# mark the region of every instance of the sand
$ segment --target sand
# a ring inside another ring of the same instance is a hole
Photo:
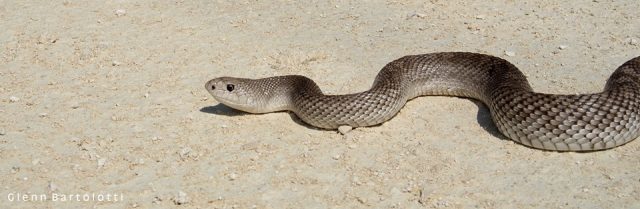
[[[306,1],[138,1],[5,1],[0,4],[0,188],[0,208],[417,208],[640,208],[640,142],[636,141],[615,149],[589,153],[564,153],[540,151],[523,146],[504,138],[493,125],[486,107],[470,99],[446,97],[423,97],[410,101],[395,118],[379,126],[355,129],[345,135],[306,126],[290,113],[245,114],[220,105],[204,90],[203,83],[214,77],[231,76],[255,78],[298,73],[314,79],[325,92],[336,94],[352,93],[368,89],[381,66],[404,55],[446,51],[466,51],[492,54],[509,60],[525,73],[536,91],[567,94],[599,92],[616,66],[640,54],[640,11],[636,0],[604,1],[475,1],[466,3],[446,1]]]

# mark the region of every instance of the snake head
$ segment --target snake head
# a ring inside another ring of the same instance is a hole
[[[205,84],[205,88],[216,100],[225,105],[235,109],[251,113],[264,113],[280,111],[292,110],[293,98],[302,94],[314,94],[321,95],[322,93],[318,86],[310,79],[306,77],[297,75],[288,75],[286,76],[279,76],[257,79],[252,79],[229,77],[221,77],[210,80]]]
[[[249,90],[252,79],[237,78],[231,77],[219,77],[206,82],[205,87],[210,94],[218,101],[223,104],[232,108],[243,111],[253,113],[261,113],[257,99],[254,91]]]

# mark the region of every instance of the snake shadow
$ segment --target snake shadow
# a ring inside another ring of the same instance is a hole
[[[249,115],[260,115],[262,114],[250,113],[249,113],[234,109],[225,105],[221,103],[217,104],[218,105],[204,107],[199,110],[202,112],[212,114],[231,117]],[[325,130],[310,125],[301,120],[300,118],[295,115],[295,113],[288,111],[280,111],[287,113],[294,122],[300,125],[309,129],[318,130]]]
[[[508,141],[511,140],[502,134],[494,123],[489,109],[488,108],[485,104],[481,102],[476,100],[470,99],[478,108],[478,113],[477,111],[476,119],[478,123],[485,131],[489,133],[493,136],[502,140],[506,140]]]
[[[218,115],[227,116],[240,116],[250,114],[242,111],[236,110],[220,103],[214,106],[209,106],[201,108],[200,111],[206,113]]]

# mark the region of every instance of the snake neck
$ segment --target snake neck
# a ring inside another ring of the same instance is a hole
[[[264,91],[258,95],[256,100],[260,101],[260,112],[263,113],[283,111],[291,111],[296,112],[298,109],[294,102],[302,95],[322,95],[322,92],[315,82],[309,78],[299,75],[287,75],[285,76],[279,76],[260,79],[255,82],[262,86],[251,88],[254,89],[260,89]]]

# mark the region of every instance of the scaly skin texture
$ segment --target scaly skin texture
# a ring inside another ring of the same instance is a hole
[[[593,94],[565,95],[534,93],[525,77],[514,65],[503,59],[488,55],[462,52],[444,52],[438,53],[406,56],[389,63],[380,71],[370,89],[359,93],[343,95],[325,95],[312,79],[295,75],[255,79],[223,77],[210,80],[204,87],[220,102],[233,108],[254,113],[263,113],[277,111],[292,111],[305,122],[313,126],[326,129],[335,129],[343,125],[355,127],[376,125],[388,120],[397,114],[407,101],[418,96],[431,95],[441,95],[467,97],[481,101],[489,107],[494,122],[502,134],[515,141],[527,146],[548,150],[575,151],[586,151],[607,149],[624,144],[634,139],[639,135],[640,113],[640,56],[623,64],[610,77],[603,92]]]

